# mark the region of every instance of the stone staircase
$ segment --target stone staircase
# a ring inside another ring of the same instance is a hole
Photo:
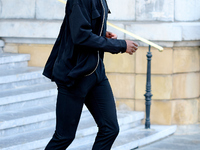
[[[37,67],[27,67],[27,62],[30,58],[30,55],[24,54],[0,53],[0,126],[0,150],[43,150],[55,131],[55,114],[56,94],[57,92],[55,84],[51,82],[42,75],[43,68]],[[118,111],[118,116],[120,127],[120,133],[116,141],[113,146],[112,150],[129,150],[155,141],[174,133],[176,129],[176,126],[159,126],[153,125],[151,130],[145,130],[141,122],[144,118],[144,112],[124,111]],[[77,132],[76,138],[70,146],[68,150],[91,150],[92,145],[97,131],[98,130],[94,121],[87,109],[84,107],[83,111]]]

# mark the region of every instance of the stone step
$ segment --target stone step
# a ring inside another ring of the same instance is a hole
[[[0,56],[0,64],[4,64],[16,62],[26,61],[30,60],[30,54],[25,54],[11,53],[2,53]]]
[[[151,143],[168,136],[172,134],[176,131],[176,125],[169,126],[157,125],[153,125],[152,124],[151,129],[144,129],[144,125],[140,125],[140,126],[133,128],[120,132],[116,140],[113,145],[112,149],[110,150],[129,150],[134,149],[147,144]],[[69,150],[91,150],[94,140],[95,135],[91,135],[90,137],[90,141],[87,141],[90,143],[82,144],[76,144],[79,146],[70,146]]]
[[[16,109],[12,111],[5,112],[0,114],[0,130],[3,130],[20,126],[23,126],[27,124],[37,123],[38,122],[47,120],[56,118],[55,117],[55,105],[53,104],[45,104],[47,105],[38,106],[30,108],[24,109],[19,109],[21,110]]]
[[[5,112],[0,114],[0,136],[4,136],[4,135],[8,136],[10,132],[16,130],[15,133],[16,133],[20,130],[31,129],[33,125],[34,126],[36,126],[33,128],[40,128],[33,124],[38,124],[38,122],[43,122],[53,119],[55,119],[55,102],[51,103],[50,103],[39,106],[36,106],[31,108],[19,109]],[[137,120],[140,120],[144,118],[144,114],[140,112],[136,112],[128,114],[126,112],[122,112],[122,110],[118,117],[121,118],[122,122],[122,124],[127,124],[125,123],[133,122]],[[90,120],[93,118],[89,117],[91,118],[86,118],[85,122],[84,127],[88,125],[88,122],[90,122],[89,126],[90,125],[94,125],[94,121],[93,124]],[[89,113],[85,107],[83,109],[83,117],[88,116]],[[86,135],[88,134],[88,130],[85,134]],[[128,120],[127,121],[127,116],[130,119]],[[93,129],[94,131],[97,128]],[[93,133],[92,129],[90,129]]]
[[[12,111],[13,110],[18,109],[29,108],[35,106],[40,106],[46,104],[56,103],[57,95],[55,93],[57,93],[56,89],[52,88],[54,89],[49,89],[50,91],[49,90],[50,94],[49,92],[48,94],[48,89],[45,90],[44,88],[44,92],[46,92],[46,97],[43,93],[42,97],[37,96],[34,100],[34,98],[28,99],[24,99],[20,101],[11,103],[3,104],[2,105],[0,101],[0,112]],[[87,109],[84,105],[83,110],[87,110]],[[29,93],[29,95],[31,95],[34,93]],[[23,97],[23,95],[19,96],[17,97]],[[42,91],[40,91],[39,93],[40,95]],[[37,93],[39,92],[35,91],[37,95]],[[53,93],[50,92],[55,92]]]
[[[71,144],[68,148],[70,150],[72,149],[73,150],[77,149],[79,147],[80,149],[83,145],[84,148],[88,146],[90,150],[92,149],[92,144],[94,143],[97,131],[96,129],[96,132],[93,134],[81,137],[77,137]],[[137,126],[141,125],[141,119],[140,121],[132,122],[128,124],[123,124],[120,122],[119,121],[120,127],[120,132],[124,132],[125,131],[133,128]],[[43,148],[44,150],[44,147]]]
[[[51,96],[55,96],[57,93],[56,85],[53,83],[44,83],[46,84],[33,85],[26,87],[22,88],[18,88],[10,90],[2,91],[0,93],[0,107],[4,105],[6,105],[16,103],[27,101],[34,100],[40,98],[48,97]]]
[[[123,126],[123,130],[128,129],[132,127],[134,127],[140,124],[141,124],[141,120],[145,119],[144,118],[144,113],[142,112],[125,111],[118,111],[117,115],[118,117],[118,121],[120,126]],[[82,119],[78,128],[79,132],[80,133],[75,136],[78,137],[78,138],[94,134],[95,133],[99,130],[98,129],[91,115],[90,117],[89,117]]]
[[[23,67],[27,66],[27,61],[30,60],[30,55],[28,54],[23,54],[7,53],[1,53],[0,56],[0,69],[7,69],[16,68]]]
[[[26,87],[32,85],[47,83],[48,83],[52,82],[48,79],[44,77],[40,77],[42,78],[39,78],[27,80],[20,81],[8,83],[2,84],[0,84],[0,91],[11,90],[9,89],[19,88]]]
[[[21,101],[16,103],[11,103],[3,105],[0,105],[0,112],[3,112],[15,110],[16,108],[18,109],[29,108],[35,106],[40,106],[45,104],[49,104],[56,103],[56,100],[57,96],[55,95],[52,96],[39,98],[25,101]]]
[[[46,128],[37,130],[31,130],[30,132],[18,134],[14,135],[11,137],[0,138],[0,149],[3,150],[32,150],[37,148],[44,147],[46,143],[47,144],[54,132],[55,128],[56,127],[50,127]]]
[[[120,134],[119,138],[117,138],[117,139],[113,146],[112,150],[128,150],[143,146],[150,143],[154,142],[170,135],[176,132],[177,126],[175,125],[168,126],[164,125],[151,125],[151,129],[144,129],[144,124],[133,129],[128,130]]]
[[[55,122],[56,122],[55,118],[53,119],[45,120],[36,122],[34,123],[28,124],[21,126],[14,127],[2,130],[0,130],[0,139],[3,139],[11,136],[14,135],[21,133],[25,133],[31,131],[37,130],[43,128],[49,127],[49,126],[53,127],[54,126],[55,128]]]
[[[36,130],[33,130],[29,132],[18,134],[13,135],[8,137],[0,138],[0,149],[3,150],[17,150],[15,149],[25,150],[40,149],[44,147],[48,142],[52,136],[54,132],[55,128],[54,126],[50,127],[49,127]],[[81,118],[81,119],[76,136],[78,138],[74,141],[78,140],[77,143],[79,143],[79,141],[81,141],[81,143],[85,143],[87,141],[84,141],[80,140],[83,137],[89,136],[94,136],[97,131],[97,128],[94,122],[94,120],[88,117],[83,117],[85,118]],[[135,125],[137,125],[141,123],[141,119],[145,118],[144,117],[144,113],[142,112],[131,112],[127,113],[123,112],[118,114],[119,119],[119,123],[122,128],[122,130],[121,131],[132,128],[135,121]],[[88,141],[87,137],[86,140]]]
[[[25,67],[23,68],[12,69],[8,70],[0,69],[0,85],[2,84],[16,82],[24,81],[33,79],[44,78],[44,75],[43,77],[42,72],[43,68],[39,67]],[[21,85],[18,84],[14,84],[19,86]]]
[[[31,130],[35,130],[46,127],[51,126],[55,126],[55,103],[53,104],[49,104],[49,102],[47,106],[47,104],[40,106],[34,107],[27,109],[17,110],[4,113],[0,114],[0,137],[4,137],[9,136],[14,134],[18,134],[24,132],[30,131]],[[84,109],[83,108],[82,118],[86,118],[86,117],[90,116],[90,113]],[[90,118],[85,121],[90,121],[91,118]]]
[[[81,136],[77,136],[77,139],[73,141],[71,145],[70,145],[68,149],[72,149],[73,150],[77,149],[77,147],[83,147],[81,146],[85,147],[89,146],[90,148],[90,150],[92,149],[92,144],[93,144],[95,140],[96,134],[98,131],[96,127],[96,132],[93,134],[80,137]],[[129,130],[138,126],[141,125],[141,120],[136,120],[132,122],[131,121],[127,123],[124,123],[122,119],[121,121],[119,117],[120,132],[125,132],[123,131]],[[44,147],[43,148],[44,150]]]
[[[23,61],[19,62],[13,62],[5,64],[0,64],[0,69],[2,70],[6,70],[18,68],[27,67],[28,66],[28,62],[26,61]]]

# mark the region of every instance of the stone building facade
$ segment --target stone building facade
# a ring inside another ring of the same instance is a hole
[[[162,53],[152,47],[152,91],[153,95],[152,99],[151,118],[153,124],[176,124],[180,125],[195,124],[200,121],[200,9],[200,0],[107,0],[111,11],[111,15],[109,15],[109,21],[120,27],[132,32],[142,37],[152,41],[164,47],[164,51]],[[54,42],[58,34],[61,23],[64,16],[65,5],[56,0],[0,0],[0,37],[5,43],[3,50],[4,52],[23,53],[30,53],[31,57],[30,66],[43,66],[52,48]],[[105,61],[106,71],[110,81],[116,99],[117,105],[119,109],[130,109],[138,111],[145,111],[145,102],[144,98],[146,79],[146,53],[148,48],[146,44],[138,41],[140,47],[134,55],[120,54],[117,55],[105,54]],[[118,38],[123,39],[129,39],[136,40],[131,37],[108,26],[108,30],[118,34]]]

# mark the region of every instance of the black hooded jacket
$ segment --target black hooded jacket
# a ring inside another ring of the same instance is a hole
[[[109,52],[115,54],[126,51],[126,44],[125,40],[109,39],[105,37],[106,33],[106,25],[107,17],[109,10],[107,6],[106,0],[68,0],[66,6],[65,13],[65,17],[62,24],[58,37],[56,41],[43,71],[43,75],[49,78],[53,81],[61,82],[66,84],[68,87],[72,86],[77,79],[91,74],[97,67],[99,62],[99,58],[103,60],[103,56],[104,52]]]

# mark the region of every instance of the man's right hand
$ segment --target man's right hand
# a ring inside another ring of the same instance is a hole
[[[127,45],[126,53],[129,53],[131,56],[138,48],[138,44],[130,40],[125,40]]]

